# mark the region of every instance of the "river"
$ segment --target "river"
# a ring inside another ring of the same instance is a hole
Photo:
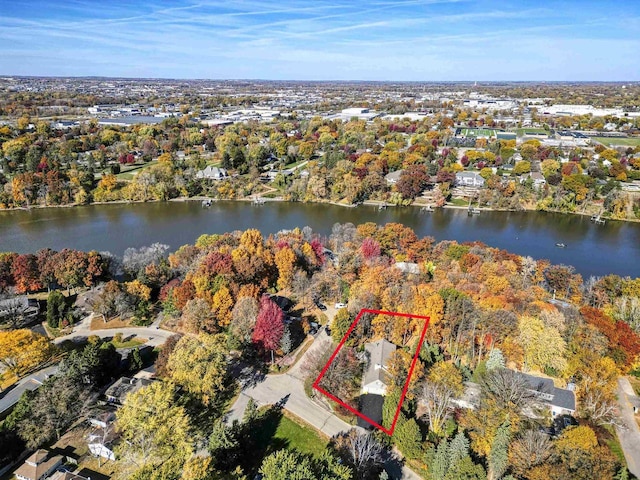
[[[613,273],[623,276],[640,277],[640,223],[608,222],[605,226],[593,225],[587,217],[539,212],[486,212],[470,217],[465,210],[447,209],[425,214],[415,207],[391,208],[380,211],[375,207],[367,206],[348,208],[325,204],[271,202],[258,207],[246,202],[219,201],[206,210],[197,202],[178,202],[96,205],[67,208],[55,208],[0,212],[0,251],[33,252],[46,246],[57,250],[67,247],[83,250],[109,251],[120,256],[127,247],[138,247],[156,242],[167,243],[173,250],[184,244],[193,243],[201,233],[217,233],[256,228],[267,234],[296,227],[309,226],[322,235],[328,235],[334,222],[358,224],[371,221],[380,224],[396,222],[409,226],[420,236],[431,235],[437,240],[478,241],[519,254],[574,266],[584,277]],[[556,248],[556,243],[566,243],[566,248]]]

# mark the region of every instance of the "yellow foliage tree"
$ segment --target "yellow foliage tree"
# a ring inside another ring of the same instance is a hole
[[[40,365],[51,358],[55,350],[47,338],[32,331],[27,329],[17,329],[19,330],[5,331],[0,332],[0,364],[8,371],[18,376],[22,376]]]
[[[284,247],[277,251],[275,255],[275,262],[278,269],[278,275],[277,285],[280,290],[290,288],[293,277],[296,258],[295,252],[289,247]]]

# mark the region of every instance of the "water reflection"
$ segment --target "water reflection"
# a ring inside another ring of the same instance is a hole
[[[587,217],[538,212],[486,212],[469,217],[465,209],[451,209],[425,213],[414,207],[390,208],[380,211],[375,207],[344,208],[332,205],[281,203],[268,203],[260,207],[244,202],[217,202],[207,209],[203,209],[199,202],[166,202],[168,203],[94,205],[74,208],[58,208],[27,211],[0,212],[0,251],[30,252],[45,247],[108,250],[121,255],[128,246],[141,246],[156,242],[168,243],[173,249],[187,243],[193,243],[201,233],[215,233],[256,228],[268,234],[281,230],[308,225],[321,235],[329,235],[333,223],[398,222],[413,228],[419,236],[431,235],[437,240],[479,241],[520,254],[572,265],[585,276],[612,273],[634,276],[640,275],[640,224],[609,222],[604,226],[593,225]],[[556,248],[558,241],[567,244],[567,249]]]

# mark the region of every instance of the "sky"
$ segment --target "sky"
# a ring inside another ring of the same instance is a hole
[[[252,0],[181,0],[160,2],[107,0],[0,0],[0,75],[69,76],[228,79],[430,81],[481,81],[504,80],[543,81],[640,81],[640,0],[474,0]]]

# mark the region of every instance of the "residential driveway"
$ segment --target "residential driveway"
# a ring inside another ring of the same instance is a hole
[[[620,410],[620,418],[624,426],[616,426],[617,434],[627,462],[629,471],[640,479],[640,429],[635,419],[631,400],[637,398],[633,389],[627,378],[622,377],[618,379],[618,386],[617,393]]]

